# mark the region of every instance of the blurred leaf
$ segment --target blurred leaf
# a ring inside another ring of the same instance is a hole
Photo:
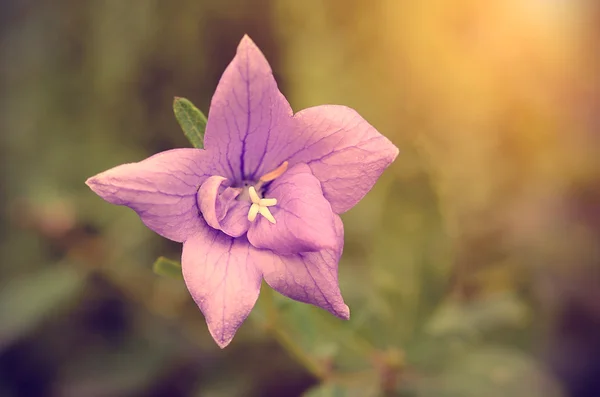
[[[522,326],[526,323],[529,312],[527,305],[513,292],[495,294],[476,301],[471,301],[462,303],[455,300],[448,301],[442,304],[431,317],[426,326],[426,331],[435,336],[450,335],[470,337],[476,336],[493,329],[501,327],[517,327]]]
[[[351,327],[346,327],[347,323],[335,317],[326,311],[307,304],[296,302],[284,297],[279,297],[280,326],[284,327],[285,331],[291,335],[294,340],[305,352],[321,361],[327,362],[342,372],[362,370],[370,367],[369,357],[374,351],[371,346],[356,333]]]
[[[166,277],[175,278],[183,278],[182,273],[181,265],[180,263],[161,256],[154,262],[153,267],[153,271],[158,275]]]
[[[170,345],[149,340],[141,332],[126,340],[115,349],[97,346],[87,346],[90,350],[88,354],[75,361],[71,361],[68,365],[63,364],[63,381],[56,385],[58,395],[65,397],[94,396],[101,397],[141,395],[146,395],[143,391],[151,385],[171,361]],[[94,359],[85,359],[90,356]]]
[[[327,383],[322,384],[310,389],[301,395],[303,397],[346,397],[347,395],[343,388],[335,384]]]
[[[377,397],[382,395],[376,374],[372,372],[367,372],[349,376],[344,379],[340,379],[333,382],[325,382],[311,388],[301,395],[304,397]]]
[[[25,335],[32,330],[42,321],[52,314],[57,307],[67,302],[82,289],[84,279],[81,274],[71,267],[63,266],[52,266],[33,274],[4,282],[0,289],[0,350],[15,340]]]
[[[181,127],[185,135],[193,146],[200,149],[204,149],[204,137],[207,120],[206,116],[192,104],[192,102],[184,98],[176,97],[174,98],[173,107],[175,116]]]
[[[493,347],[487,347],[471,351],[453,362],[443,371],[437,375],[419,377],[412,386],[411,390],[404,390],[409,395],[413,395],[417,397],[500,397],[510,396],[515,397],[558,397],[562,395],[557,382],[541,370],[537,363],[530,357],[516,350]]]
[[[236,374],[236,378],[235,382],[232,382],[230,377],[226,375],[220,378],[211,378],[205,382],[200,384],[197,391],[192,395],[195,397],[219,397],[242,396],[252,395],[252,385],[251,381],[245,378],[240,374]]]
[[[337,374],[346,374],[371,368],[370,358],[375,351],[368,343],[359,337],[352,327],[348,327],[346,322],[317,307],[291,300],[276,293],[267,291],[268,286],[264,286],[256,306],[250,314],[251,320],[260,325],[276,340],[303,366],[309,366],[315,370],[315,376],[319,377],[318,373],[328,372],[329,368],[334,368]]]
[[[421,335],[423,326],[442,299],[447,283],[452,261],[451,245],[443,225],[443,215],[437,207],[437,200],[431,180],[424,174],[418,173],[409,179],[394,178],[390,181],[387,198],[379,202],[372,201],[372,205],[386,208],[385,213],[381,215],[381,223],[369,238],[371,247],[365,259],[369,273],[353,281],[355,290],[361,289],[362,297],[352,305],[353,315],[362,321],[356,323],[359,334],[380,348],[397,345],[408,346]],[[353,228],[358,230],[361,224],[357,223]]]

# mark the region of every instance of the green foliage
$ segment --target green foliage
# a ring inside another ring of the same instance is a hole
[[[153,271],[158,275],[166,277],[183,279],[180,263],[161,256],[162,257],[157,258],[153,265]]]
[[[516,350],[499,347],[490,346],[470,350],[452,362],[441,372],[424,376],[401,387],[402,394],[417,397],[503,397],[507,396],[518,397],[559,397],[563,395],[559,387],[539,366],[532,358]]]
[[[0,350],[20,337],[25,336],[56,310],[69,301],[82,290],[84,278],[75,268],[64,266],[54,266],[29,275],[21,276],[20,278],[4,282],[0,288],[0,338]]]
[[[345,397],[346,395],[344,390],[339,386],[335,384],[329,383],[324,383],[310,389],[302,395],[305,397]]]
[[[126,340],[124,344],[120,346],[118,350],[98,349],[94,351],[94,359],[84,362],[65,371],[65,376],[72,388],[78,390],[78,395],[90,395],[119,396],[136,395],[136,391],[143,390],[145,386],[153,381],[155,377],[159,376],[169,355],[171,346],[160,345],[142,338],[137,340]]]
[[[454,300],[449,300],[440,305],[436,311],[427,322],[425,330],[429,333],[436,336],[453,335],[465,337],[476,337],[499,328],[522,328],[526,326],[530,314],[527,305],[513,293],[504,293],[493,295],[477,301],[461,303]]]
[[[185,98],[175,97],[173,103],[173,108],[175,116],[181,127],[185,135],[194,148],[204,149],[204,137],[207,120],[206,116],[187,99]]]
[[[344,384],[332,382],[326,382],[312,388],[305,392],[301,397],[377,397],[381,395],[376,384],[373,380],[373,377],[368,377],[360,376],[354,378],[350,384]]]

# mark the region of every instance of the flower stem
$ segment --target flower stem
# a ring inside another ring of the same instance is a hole
[[[320,380],[326,379],[327,371],[325,366],[303,350],[295,341],[292,337],[279,322],[279,315],[277,307],[274,301],[273,292],[269,286],[264,286],[261,292],[262,300],[266,310],[266,316],[267,320],[266,329],[281,346],[300,364],[313,375]]]

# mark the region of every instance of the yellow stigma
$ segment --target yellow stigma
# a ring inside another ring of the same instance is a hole
[[[261,177],[260,177],[259,181],[265,183],[273,180],[280,176],[287,170],[288,166],[288,162],[284,161],[281,165],[274,170],[267,173]]]

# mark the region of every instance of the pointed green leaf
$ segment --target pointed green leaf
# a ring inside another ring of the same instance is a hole
[[[158,275],[173,278],[182,278],[182,272],[180,263],[161,256],[154,262],[153,267],[153,271]]]
[[[204,149],[204,137],[207,120],[206,116],[192,104],[192,102],[184,98],[176,97],[175,96],[173,104],[174,114],[184,133],[194,148]]]

